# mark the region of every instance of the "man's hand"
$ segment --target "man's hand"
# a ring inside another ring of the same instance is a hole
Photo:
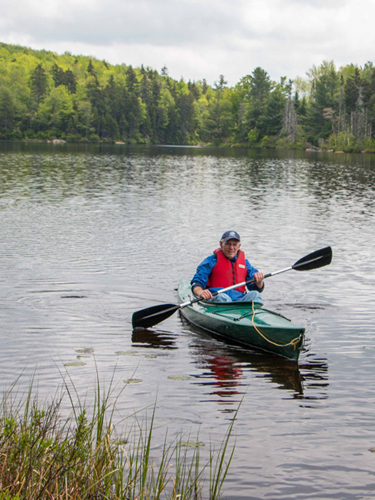
[[[254,276],[255,282],[257,287],[261,289],[263,287],[264,273],[260,272],[258,272],[254,274]]]
[[[201,287],[197,286],[193,289],[194,294],[204,299],[205,300],[213,299],[213,296],[211,292],[207,289],[203,290]]]

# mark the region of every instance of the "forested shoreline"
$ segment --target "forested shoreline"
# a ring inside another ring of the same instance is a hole
[[[171,79],[165,66],[160,72],[148,67],[134,68],[125,64],[115,65],[90,57],[65,53],[61,55],[45,50],[39,51],[24,47],[0,43],[0,140],[47,140],[58,139],[70,142],[122,142],[131,144],[216,145],[296,149],[306,148],[354,152],[375,152],[375,68],[371,61],[362,66],[352,64],[337,69],[333,61],[325,61],[309,70],[304,78],[297,77],[293,80],[283,77],[277,82],[272,81],[266,70],[258,67],[232,87],[228,86],[222,74],[212,87],[204,80],[195,82]]]

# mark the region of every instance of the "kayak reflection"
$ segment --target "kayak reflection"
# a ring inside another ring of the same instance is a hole
[[[263,378],[268,379],[280,389],[290,391],[293,395],[303,396],[303,387],[301,374],[297,364],[282,358],[263,353],[240,350],[230,346],[226,346],[224,354],[222,346],[215,346],[211,340],[211,343],[194,343],[194,348],[193,352],[196,357],[195,363],[201,368],[202,372],[199,383],[207,386],[212,385],[214,389],[212,393],[223,398],[227,398],[236,395],[244,395],[249,381],[248,372],[257,372],[262,374]],[[232,402],[237,402],[241,401],[237,397],[237,400]]]
[[[314,400],[327,399],[328,375],[328,366],[326,358],[320,358],[308,351],[299,364],[282,357],[261,351],[242,348],[229,342],[218,339],[182,319],[183,328],[180,334],[184,331],[188,332],[189,352],[196,369],[193,383],[209,388],[210,397],[214,396],[221,403],[234,404],[233,409],[226,406],[224,411],[233,412],[245,394],[252,372],[256,378],[261,378],[271,382],[275,388],[288,392],[290,398],[300,400],[301,406],[313,405]],[[160,349],[178,349],[177,341],[178,335],[163,330],[136,328],[132,334],[132,346],[137,347]]]
[[[249,379],[248,372],[254,372],[270,382],[278,389],[290,392],[290,398],[301,400],[301,405],[306,406],[314,400],[327,399],[328,375],[328,369],[327,360],[310,353],[299,364],[281,357],[260,351],[245,349],[216,339],[184,321],[184,325],[192,332],[198,334],[190,344],[191,351],[194,357],[194,362],[202,371],[199,384],[213,387],[213,393],[223,398],[230,398],[236,395],[243,395]]]

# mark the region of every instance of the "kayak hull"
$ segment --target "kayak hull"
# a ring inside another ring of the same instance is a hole
[[[298,361],[300,352],[303,347],[305,329],[294,324],[283,316],[263,308],[261,304],[245,302],[216,303],[204,301],[200,301],[180,309],[181,314],[190,323],[210,333],[246,347],[256,348],[279,355],[291,360]],[[192,292],[189,280],[181,279],[178,289],[178,297],[181,304],[189,302],[195,297]]]

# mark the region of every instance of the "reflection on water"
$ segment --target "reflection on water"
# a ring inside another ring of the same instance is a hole
[[[221,395],[244,394],[244,392],[232,392],[231,389],[235,386],[241,386],[246,378],[243,373],[250,371],[255,372],[257,376],[269,379],[280,389],[286,389],[302,395],[303,390],[299,371],[297,363],[278,356],[263,352],[239,347],[229,341],[223,341],[219,339],[213,344],[210,340],[210,336],[206,333],[183,320],[185,329],[195,333],[193,346],[194,350],[195,362],[202,370],[210,369],[201,375],[203,385],[218,385],[222,388],[228,388],[229,392],[222,393]],[[205,343],[199,340],[205,338]],[[213,379],[211,382],[204,379]]]
[[[172,335],[168,332],[156,331],[148,329],[137,328],[133,330],[132,337],[132,346],[137,347],[163,349],[173,349],[177,348],[176,343],[176,336]]]
[[[211,395],[219,396],[223,401],[228,402],[228,397],[232,403],[233,397],[242,394],[239,389],[242,384],[240,383],[243,373],[241,366],[236,364],[232,358],[226,355],[222,355],[220,356],[214,356],[209,359],[206,366],[201,367],[203,370],[208,369],[207,378],[212,378],[215,380],[211,383],[213,386],[213,391]],[[237,399],[234,401],[238,403],[241,401]],[[200,384],[205,385],[205,382],[199,382]],[[203,378],[207,375],[203,372]]]
[[[328,367],[327,360],[315,356],[311,354],[308,354],[303,363],[298,366],[302,374],[301,377],[303,381],[303,384],[306,388],[306,392],[303,398],[299,398],[307,401],[310,400],[328,399]]]
[[[202,385],[212,385],[214,389],[213,394],[226,398],[225,402],[238,403],[238,399],[230,399],[235,395],[244,395],[247,377],[246,373],[250,371],[258,378],[262,378],[267,382],[272,383],[275,388],[290,392],[290,397],[302,400],[315,400],[327,398],[328,376],[328,366],[326,360],[316,359],[313,355],[301,365],[268,353],[244,350],[226,344],[219,347],[210,345],[210,341],[206,338],[206,342],[202,343],[196,340],[192,345],[194,349],[195,362],[202,372],[199,378]],[[201,332],[199,335],[204,336]]]
[[[326,389],[328,385],[328,367],[327,360],[318,358],[313,354],[307,354],[303,359],[303,363],[297,363],[275,355],[254,349],[244,349],[232,343],[228,340],[224,341],[218,338],[217,342],[221,347],[211,347],[210,340],[213,335],[209,336],[206,332],[190,324],[181,316],[181,320],[185,328],[195,334],[195,338],[205,338],[207,342],[201,343],[196,340],[193,345],[195,354],[199,359],[198,366],[210,368],[210,372],[203,374],[203,377],[218,379],[218,385],[230,389],[221,395],[241,394],[237,392],[230,392],[233,386],[239,385],[245,371],[249,370],[255,372],[260,376],[270,380],[279,389],[291,391],[294,397],[300,399],[324,399],[328,397]],[[225,356],[220,352],[225,349]],[[205,381],[201,383],[208,385]]]
[[[31,376],[37,371],[39,396],[43,398],[55,392],[64,372],[82,398],[92,393],[99,375],[105,385],[110,379],[119,391],[132,379],[116,402],[124,416],[156,405],[155,448],[162,447],[166,428],[171,437],[182,431],[200,434],[202,461],[211,444],[218,445],[241,401],[235,424],[237,443],[225,491],[227,498],[282,500],[324,498],[372,499],[374,482],[372,454],[367,450],[375,446],[373,422],[374,338],[375,310],[372,303],[375,286],[374,222],[375,218],[375,157],[371,155],[309,155],[303,152],[201,148],[172,148],[89,145],[54,147],[46,144],[0,143],[0,229],[2,241],[0,257],[0,356],[2,389],[7,388],[20,376],[26,393]],[[220,234],[232,227],[241,234],[242,246],[252,264],[267,273],[290,266],[307,253],[331,245],[335,256],[331,266],[305,273],[292,272],[267,280],[263,298],[265,307],[286,316],[306,329],[306,344],[298,365],[268,354],[239,348],[196,330],[174,314],[155,329],[132,331],[132,312],[155,304],[176,302],[175,288],[181,277],[193,276],[197,264],[217,247]]]
[[[192,337],[189,344],[193,357],[192,361],[198,370],[194,383],[211,389],[210,399],[215,400],[224,406],[224,411],[236,411],[237,406],[246,392],[247,379],[246,372],[253,372],[257,378],[261,377],[270,382],[278,389],[288,391],[291,397],[301,400],[301,406],[307,406],[309,401],[328,398],[328,365],[326,359],[319,358],[315,355],[309,354],[305,357],[303,363],[298,364],[281,357],[259,351],[238,347],[226,341],[216,340],[203,331],[189,324],[181,317],[186,332],[190,332]],[[137,329],[133,330],[132,341],[134,347],[150,349],[177,349],[176,336],[158,329]]]

